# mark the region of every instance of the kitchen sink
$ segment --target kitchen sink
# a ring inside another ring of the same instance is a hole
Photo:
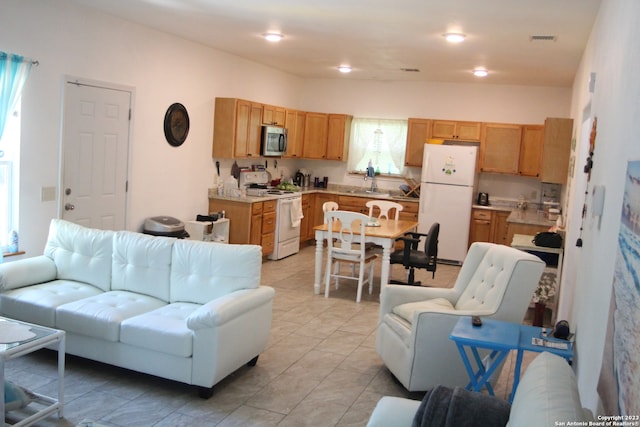
[[[390,193],[388,192],[383,192],[367,190],[348,190],[345,192],[352,194],[364,196],[378,197],[381,198],[390,197]]]

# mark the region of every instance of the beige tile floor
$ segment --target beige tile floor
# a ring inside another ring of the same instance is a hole
[[[375,353],[375,334],[379,305],[379,285],[375,286],[372,296],[364,290],[361,304],[355,304],[355,284],[343,283],[337,291],[332,288],[329,299],[313,294],[314,260],[314,246],[302,248],[301,253],[279,261],[264,261],[262,283],[277,289],[273,310],[273,329],[268,346],[255,367],[243,367],[215,387],[213,396],[209,400],[200,399],[194,389],[186,385],[70,356],[67,357],[65,384],[65,419],[59,419],[54,415],[36,425],[43,426],[74,426],[84,420],[98,421],[110,426],[328,426],[364,426],[378,400],[386,394],[421,399],[422,393],[408,393],[393,377]],[[7,377],[41,393],[53,395],[56,389],[56,354],[50,351],[44,350],[7,363]],[[434,281],[428,272],[417,273],[424,284],[448,287],[453,286],[459,267],[439,265]],[[498,382],[495,393],[502,398],[507,398],[515,358],[510,357]],[[402,266],[392,266],[392,277],[402,279],[404,272]]]

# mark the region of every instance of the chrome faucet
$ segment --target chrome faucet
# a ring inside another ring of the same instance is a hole
[[[366,182],[368,178],[371,178],[371,186],[369,192],[375,192],[377,189],[377,185],[375,181],[375,172],[373,166],[368,166],[367,169],[366,175],[365,175],[364,179]]]

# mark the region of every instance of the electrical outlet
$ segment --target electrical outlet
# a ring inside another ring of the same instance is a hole
[[[42,202],[51,201],[55,201],[56,199],[56,187],[41,187],[41,200]]]

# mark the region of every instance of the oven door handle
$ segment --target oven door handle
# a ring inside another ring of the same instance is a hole
[[[298,199],[300,198],[292,198],[290,199],[282,199],[281,202],[283,204],[288,204],[293,203],[293,201]]]

